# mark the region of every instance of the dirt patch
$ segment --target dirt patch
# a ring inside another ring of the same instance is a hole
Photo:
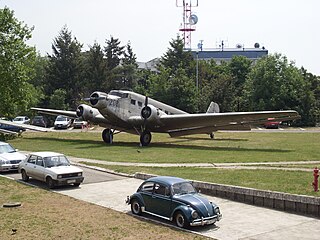
[[[147,222],[119,212],[106,208],[78,200],[42,189],[25,186],[19,183],[6,179],[0,177],[0,204],[7,202],[22,202],[21,206],[17,208],[0,208],[0,233],[1,239],[32,239],[36,240],[41,239],[132,239],[208,239],[200,236],[195,235]]]

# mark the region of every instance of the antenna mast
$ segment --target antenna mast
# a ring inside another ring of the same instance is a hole
[[[198,0],[176,0],[176,6],[179,7],[183,7],[183,22],[181,25],[179,29],[183,34],[184,44],[184,49],[190,50],[191,48],[191,32],[196,30],[195,25],[196,25],[198,21],[198,17],[194,14],[192,12],[192,7],[198,7]]]

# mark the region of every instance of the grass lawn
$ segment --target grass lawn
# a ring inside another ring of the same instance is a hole
[[[35,240],[50,239],[66,239],[70,240],[87,239],[153,239],[209,239],[203,237],[172,229],[158,224],[154,224],[135,218],[124,213],[120,213],[110,209],[78,200],[42,189],[26,186],[17,182],[0,177],[0,239],[31,239]],[[15,208],[3,208],[2,205],[8,202],[21,202],[23,206]],[[17,230],[14,235],[12,229]]]
[[[320,160],[320,150],[319,146],[320,138],[320,134],[316,133],[258,132],[220,132],[216,133],[216,139],[212,140],[207,135],[197,135],[189,137],[175,138],[171,138],[166,134],[153,134],[153,139],[149,147],[139,147],[139,136],[123,133],[114,136],[114,143],[111,145],[106,145],[101,139],[101,133],[97,132],[80,132],[60,131],[53,133],[24,133],[22,137],[10,141],[15,147],[21,150],[32,151],[41,151],[48,150],[57,151],[72,156],[119,162],[170,163],[199,163],[252,162],[297,161]]]

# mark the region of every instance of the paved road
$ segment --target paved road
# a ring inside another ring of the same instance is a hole
[[[288,239],[292,240],[297,239],[320,239],[320,220],[318,219],[286,213],[269,209],[258,207],[214,197],[206,196],[212,201],[219,205],[223,215],[223,219],[214,226],[193,228],[197,233],[207,236],[223,240],[242,239],[252,240],[253,239],[266,239],[271,240],[282,239]],[[127,196],[136,191],[142,181],[137,179],[130,178],[126,178],[102,172],[84,168],[85,182],[79,188],[69,187],[62,187],[55,189],[55,192],[103,206],[126,213],[130,212],[130,207],[124,203]],[[5,174],[20,180],[20,174]],[[34,183],[39,186],[39,181],[30,181]],[[40,183],[40,187],[45,185]]]

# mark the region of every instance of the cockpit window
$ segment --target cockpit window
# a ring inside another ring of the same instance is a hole
[[[109,94],[115,96],[117,96],[121,98],[128,98],[128,93],[125,93],[117,91],[110,91]]]

